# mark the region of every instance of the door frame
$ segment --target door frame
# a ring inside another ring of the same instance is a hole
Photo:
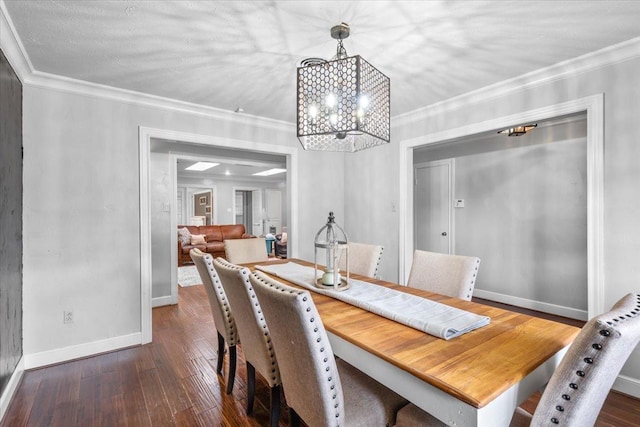
[[[587,257],[588,283],[587,287],[588,317],[591,318],[605,311],[604,254],[604,100],[604,94],[600,93],[595,95],[480,122],[425,135],[400,142],[399,155],[399,204],[401,214],[399,216],[399,282],[405,283],[412,262],[414,230],[413,217],[414,204],[412,187],[413,161],[414,149],[430,144],[443,143],[455,139],[504,128],[517,124],[547,120],[566,115],[586,112],[587,120]]]
[[[455,196],[455,175],[454,171],[455,165],[455,160],[451,158],[418,163],[414,165],[414,175],[413,196],[415,201],[417,184],[416,177],[416,169],[423,168],[445,165],[449,165],[448,172],[448,182],[447,184],[449,196],[447,214],[448,212],[448,228],[447,232],[449,237],[448,242],[448,254],[455,254],[455,218],[453,208],[453,203]],[[414,226],[414,249],[416,245],[417,237]],[[415,225],[416,217],[415,206],[414,205],[413,222]]]
[[[139,186],[140,208],[140,276],[141,308],[140,312],[141,332],[141,344],[151,343],[152,339],[152,290],[151,283],[152,267],[150,181],[150,163],[152,139],[156,139],[168,141],[179,141],[185,143],[265,153],[271,154],[276,153],[286,156],[287,181],[286,186],[288,205],[288,219],[291,235],[289,242],[289,247],[293,257],[297,256],[299,234],[298,229],[298,185],[299,151],[298,147],[265,143],[184,132],[140,126],[138,130],[139,156]],[[176,253],[171,262],[177,263],[177,233],[173,232],[171,236],[173,249]],[[176,205],[176,198],[174,193],[171,208],[175,213]]]
[[[235,195],[236,191],[252,191],[250,192],[263,190],[263,188],[261,187],[249,186],[233,186],[232,188],[233,198],[234,196],[232,207],[232,218],[236,219],[235,218],[236,216]],[[247,235],[248,234],[253,234],[253,223],[252,226],[250,230],[246,230]],[[253,204],[254,203],[252,199],[252,206]],[[252,219],[252,224],[253,222],[253,217]]]

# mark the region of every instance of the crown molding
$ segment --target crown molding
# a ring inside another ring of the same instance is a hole
[[[18,77],[23,84],[25,80],[34,70],[22,43],[16,31],[13,23],[9,15],[3,0],[0,0],[0,47]]]
[[[290,132],[294,127],[293,123],[242,113],[238,113],[207,106],[144,93],[90,82],[38,71],[34,71],[26,77],[24,83],[28,86],[87,96],[106,100],[155,108],[232,122],[242,125],[248,125]]]
[[[396,116],[392,118],[394,127],[407,125],[422,120],[426,117],[454,110],[460,107],[506,96],[513,92],[533,88],[567,78],[577,74],[594,70],[640,57],[640,36],[633,39],[614,45],[571,59],[554,64],[548,67],[543,68],[475,90]]]

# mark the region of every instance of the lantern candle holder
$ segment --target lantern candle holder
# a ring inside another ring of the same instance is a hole
[[[345,290],[349,288],[349,268],[348,239],[343,229],[335,222],[334,212],[330,212],[327,223],[317,233],[314,240],[314,273],[315,283],[317,287],[326,289],[332,287],[336,290]],[[326,254],[326,259],[325,268],[321,277],[318,277],[318,261],[319,251],[321,256]],[[341,274],[339,268],[339,260],[344,250],[346,265],[346,277]]]

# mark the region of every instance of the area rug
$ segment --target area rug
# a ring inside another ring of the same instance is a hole
[[[178,283],[181,287],[185,287],[189,286],[198,285],[203,283],[195,266],[183,266],[178,268]]]

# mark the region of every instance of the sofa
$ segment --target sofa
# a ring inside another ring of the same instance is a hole
[[[240,224],[234,224],[232,225],[208,225],[204,226],[182,225],[178,225],[178,266],[182,266],[187,263],[192,263],[189,253],[192,248],[197,248],[204,252],[211,254],[214,258],[219,257],[225,257],[224,240],[231,239],[239,239],[256,237],[246,233],[244,225]]]

